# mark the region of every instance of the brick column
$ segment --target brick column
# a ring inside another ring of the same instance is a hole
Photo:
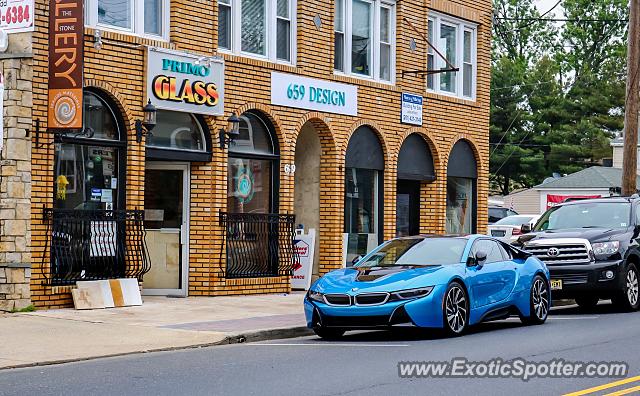
[[[0,54],[0,65],[5,81],[4,104],[4,146],[0,154],[0,311],[19,310],[31,305],[30,293],[31,263],[31,144],[30,132],[32,123],[32,86],[33,74],[31,50],[31,34],[27,33],[11,34],[9,51]]]

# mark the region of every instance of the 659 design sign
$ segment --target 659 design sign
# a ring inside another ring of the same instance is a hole
[[[224,65],[222,61],[211,59],[203,63],[198,56],[186,53],[182,53],[159,48],[149,48],[147,55],[147,95],[156,107],[160,109],[207,115],[223,115],[224,105]]]
[[[55,129],[73,130],[82,129],[83,119],[82,115],[83,105],[83,32],[84,28],[83,15],[83,0],[50,0],[49,23],[49,62],[48,107],[48,129]]]

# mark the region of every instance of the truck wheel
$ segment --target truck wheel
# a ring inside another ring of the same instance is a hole
[[[594,296],[588,296],[584,297],[580,297],[575,299],[576,303],[581,309],[586,310],[590,310],[596,307],[598,303],[599,299],[598,297]]]
[[[611,299],[616,306],[625,311],[637,311],[640,307],[639,290],[640,292],[639,283],[639,279],[637,267],[633,263],[629,263],[623,277],[623,288]]]

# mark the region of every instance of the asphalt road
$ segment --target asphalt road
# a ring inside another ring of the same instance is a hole
[[[538,378],[525,381],[514,378],[435,378],[403,379],[398,376],[398,361],[448,361],[454,357],[464,357],[472,362],[500,358],[506,360],[521,358],[532,361],[544,361],[559,358],[569,361],[623,361],[629,364],[628,378],[640,375],[640,313],[623,314],[615,312],[609,305],[600,305],[593,312],[585,313],[571,307],[554,311],[544,326],[523,327],[517,319],[482,324],[463,337],[448,339],[432,334],[408,329],[396,332],[368,332],[348,333],[340,342],[328,342],[312,337],[128,356],[34,368],[0,371],[0,395],[170,395],[410,395],[557,395],[573,392],[619,380],[615,378]],[[640,377],[635,381],[592,394],[602,394],[640,386]]]

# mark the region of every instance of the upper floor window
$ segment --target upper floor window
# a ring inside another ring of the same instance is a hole
[[[382,81],[391,82],[394,76],[395,64],[395,1],[379,0],[335,0],[334,37],[334,70],[346,74],[367,77]]]
[[[273,61],[281,61],[291,63],[294,56],[294,42],[295,0],[218,0],[218,48],[235,53],[263,57]]]
[[[432,13],[428,20],[428,39],[448,61],[461,71],[457,72],[444,72],[427,75],[427,87],[429,91],[470,99],[475,98],[477,64],[476,63],[477,39],[477,26],[461,20],[438,14]],[[449,68],[444,59],[437,55],[433,48],[429,47],[427,53],[427,70],[444,70]]]
[[[85,7],[87,22],[88,26],[124,31],[143,36],[159,36],[168,40],[169,10],[169,0],[86,0]]]

